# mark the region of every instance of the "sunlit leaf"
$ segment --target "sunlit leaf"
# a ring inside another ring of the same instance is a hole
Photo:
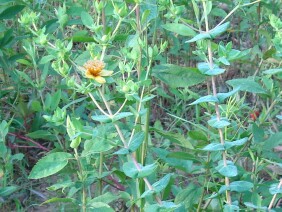
[[[62,152],[54,152],[56,153],[51,153],[39,160],[33,168],[28,178],[31,179],[38,179],[46,177],[54,174],[58,172],[64,168],[68,163],[68,160],[72,158],[73,157],[70,153]]]
[[[195,101],[189,104],[192,105],[208,102],[214,102],[218,103],[219,102],[218,98],[212,95],[209,95],[201,97]]]
[[[253,93],[267,94],[267,92],[261,85],[254,81],[254,79],[248,78],[240,78],[242,79],[238,79],[228,80],[226,83],[230,85],[234,88],[239,88],[240,91],[245,91]]]
[[[196,34],[195,31],[188,26],[183,24],[175,23],[168,23],[161,26],[163,27],[163,28],[167,30],[183,36],[194,36]]]
[[[225,163],[221,160],[220,162],[219,160],[218,166],[214,168],[220,173],[220,174],[226,177],[233,177],[237,176],[238,173],[237,168],[232,161],[226,161],[226,165],[223,164]]]

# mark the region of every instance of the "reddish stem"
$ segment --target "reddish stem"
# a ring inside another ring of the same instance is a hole
[[[16,137],[30,142],[36,145],[36,147],[32,146],[24,146],[12,145],[15,147],[30,148],[39,148],[46,151],[50,151],[49,149],[43,146],[37,142],[33,140],[32,139],[22,135],[13,133],[9,133],[7,134],[12,135]]]

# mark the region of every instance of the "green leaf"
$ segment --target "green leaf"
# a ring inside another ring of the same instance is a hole
[[[229,184],[231,185],[228,187],[224,185],[219,189],[218,193],[214,194],[207,198],[208,199],[214,198],[228,190],[233,191],[239,192],[239,193],[243,192],[248,191],[253,188],[253,183],[245,181],[235,181]]]
[[[77,203],[77,201],[75,199],[71,198],[59,198],[55,197],[53,198],[52,198],[42,203],[42,204],[53,203],[59,203],[57,202],[61,203],[59,202],[66,203]]]
[[[253,188],[254,184],[253,186],[253,183],[245,181],[235,181],[231,183],[230,184],[230,191],[242,192],[248,191]]]
[[[33,139],[39,139],[54,140],[56,139],[56,136],[55,135],[50,133],[49,131],[45,130],[39,130],[32,132],[25,135]]]
[[[143,178],[148,176],[152,174],[157,168],[157,164],[155,163],[141,167],[141,172],[140,170],[137,177],[139,178]]]
[[[54,174],[58,172],[64,168],[68,163],[68,160],[72,158],[73,157],[70,153],[62,152],[57,152],[55,153],[51,153],[39,160],[33,168],[28,178],[31,179],[38,179],[46,177]]]
[[[6,19],[10,19],[14,18],[17,14],[23,10],[25,6],[23,5],[13,5],[15,6],[11,6],[6,9],[5,10],[1,12],[0,16],[0,20]]]
[[[282,119],[282,115],[276,115],[276,118],[280,119],[281,121]]]
[[[228,118],[222,118],[218,121],[216,117],[213,118],[208,121],[208,123],[210,126],[218,129],[226,127],[230,125],[231,123],[226,119]]]
[[[72,182],[71,180],[68,180],[54,184],[51,186],[47,187],[47,190],[51,191],[55,191],[59,189],[65,190],[64,189],[75,185],[75,182]]]
[[[194,30],[187,26],[183,24],[175,23],[168,23],[161,26],[162,27],[167,30],[183,36],[194,36],[196,34]]]
[[[60,89],[55,92],[56,93],[51,94],[52,98],[51,99],[52,104],[50,106],[50,110],[55,111],[58,106],[61,99],[61,91]]]
[[[17,74],[21,77],[23,78],[34,87],[35,87],[35,85],[30,77],[25,73],[21,71],[16,70]]]
[[[129,149],[125,148],[122,148],[117,151],[112,154],[122,155],[129,154],[130,153]]]
[[[187,41],[185,41],[189,43],[204,39],[213,39],[219,35],[226,31],[229,26],[230,22],[227,22],[213,29],[208,32],[201,33],[197,35],[191,39]]]
[[[151,175],[156,169],[157,167],[156,163],[144,166],[143,166],[140,164],[139,163],[140,170],[138,170],[133,162],[127,162],[123,164],[123,170],[125,174],[129,177],[134,178],[132,179],[141,178]]]
[[[175,198],[175,203],[178,204],[184,204],[186,209],[191,208],[192,208],[194,204],[197,204],[200,198],[204,188],[194,184],[191,182],[186,188],[178,192]]]
[[[205,75],[213,76],[221,74],[225,72],[225,69],[219,68],[215,68],[211,69],[206,72],[205,71]]]
[[[165,188],[168,184],[170,180],[170,178],[172,174],[168,174],[163,177],[163,178],[152,185],[153,189],[154,190],[148,190],[144,192],[141,196],[141,198],[144,198],[153,194],[156,193],[160,192],[165,189]]]
[[[173,174],[166,174],[162,179],[156,182],[152,185],[154,189],[155,192],[160,192],[165,189],[165,188],[168,184],[172,175]]]
[[[265,206],[259,206],[255,205],[252,203],[248,202],[244,202],[245,205],[249,208],[257,209],[265,211],[268,211],[268,208]]]
[[[88,209],[89,207],[89,211],[102,212],[115,212],[115,210],[114,210],[107,204],[103,202],[94,202],[96,203],[89,204]]]
[[[90,200],[89,203],[91,204],[99,202],[103,202],[107,204],[108,204],[120,198],[120,195],[113,194],[109,192],[107,192]]]
[[[220,174],[226,177],[233,177],[237,176],[238,173],[237,168],[232,161],[227,161],[227,165],[225,167],[223,161],[221,161],[223,160],[219,161],[218,166],[214,168],[220,173]]]
[[[201,158],[195,157],[196,156],[187,152],[173,152],[171,153],[170,153],[166,156],[169,158],[174,158],[184,160],[189,160],[197,162],[201,162],[199,163],[203,162],[199,159]]]
[[[200,73],[196,68],[186,67],[179,66],[171,64],[166,64],[162,65],[158,65],[153,68],[152,73],[153,76],[161,80],[165,83],[174,88],[181,87],[187,87],[191,86],[196,85],[204,81],[205,81],[205,76]]]
[[[9,124],[4,120],[3,120],[0,125],[0,142],[3,138],[4,141],[5,136],[8,134],[9,130]]]
[[[25,65],[29,67],[33,67],[33,64],[29,61],[25,59],[19,59],[15,61],[18,61],[16,62],[24,65]]]
[[[208,124],[212,127],[219,129],[229,126],[231,124],[228,120],[227,118],[222,118],[219,120],[217,120],[217,117],[212,117],[208,122]]]
[[[0,5],[12,3],[10,2],[16,2],[18,0],[0,0]]]
[[[120,119],[128,117],[133,115],[133,113],[129,112],[122,112],[114,116],[113,117],[112,119],[111,117],[104,115],[95,115],[90,117],[95,121],[98,121],[104,123],[108,123],[112,121],[113,122],[120,120]]]
[[[131,152],[135,152],[133,151],[137,150],[144,140],[145,136],[145,133],[143,132],[139,132],[135,134],[132,140],[129,145],[129,148]]]
[[[225,148],[226,150],[232,147],[236,146],[240,146],[244,144],[248,141],[248,139],[246,136],[245,138],[238,140],[230,142],[226,141],[224,147],[225,145]]]
[[[114,146],[111,142],[106,139],[102,138],[94,138],[90,140],[86,140],[84,144],[84,150],[83,155],[85,155],[89,154],[105,152],[111,150]]]
[[[6,187],[0,188],[0,197],[5,197],[10,195],[19,189],[18,188],[17,186],[8,186]]]
[[[189,43],[197,41],[204,39],[211,39],[212,38],[210,34],[205,32],[203,33],[201,33],[195,36],[191,39],[185,42]]]
[[[94,21],[91,15],[88,15],[90,14],[84,11],[82,11],[81,14],[81,18],[82,22],[87,28],[91,29],[93,28],[95,24],[94,25]]]
[[[112,120],[109,116],[103,115],[94,115],[90,117],[95,121],[97,121],[103,123],[108,123],[112,121]]]
[[[275,74],[280,73],[282,72],[282,68],[277,68],[275,69],[269,69],[265,71],[263,71],[264,74],[268,74],[271,75]]]
[[[239,212],[240,208],[236,205],[225,204],[224,207],[224,211],[222,212]]]
[[[135,166],[136,165],[132,162],[127,162],[123,164],[123,170],[126,175],[127,176],[134,179],[137,178],[138,174],[138,172],[139,172]]]
[[[218,103],[219,101],[217,97],[210,95],[205,96],[201,97],[195,101],[189,104],[192,105],[208,102],[214,102]]]
[[[123,112],[119,113],[112,118],[113,123],[114,122],[121,119],[128,117],[133,115],[133,113],[129,112]]]
[[[202,149],[202,150],[207,151],[221,151],[225,150],[224,145],[223,145],[220,143],[211,143],[209,144]]]
[[[71,142],[70,147],[73,148],[77,148],[79,145],[81,141],[81,137],[77,136],[76,135],[76,129],[69,116],[67,116],[66,124],[66,128],[69,138],[70,136]]]
[[[172,212],[177,211],[175,210],[181,206],[181,204],[176,205],[176,204],[172,202],[162,201],[162,205],[156,204],[150,205],[146,204],[144,211],[153,212]]]
[[[181,146],[186,148],[193,149],[194,149],[194,148],[190,141],[186,139],[180,134],[167,132],[156,128],[150,128],[154,131],[165,138],[166,138],[172,142],[176,143]]]
[[[276,183],[274,184],[272,184],[269,189],[270,194],[273,195],[278,194],[282,194],[282,188],[278,188],[278,185],[280,184]]]
[[[205,75],[212,76],[221,74],[225,72],[225,69],[219,68],[215,63],[214,65],[212,69],[211,69],[209,64],[207,63],[201,62],[203,63],[199,63],[198,62],[197,67],[201,73]]]
[[[226,82],[227,84],[233,86],[231,87],[236,88],[238,87],[240,91],[245,91],[253,93],[266,94],[267,94],[267,92],[261,85],[254,81],[254,79],[248,78],[240,78],[242,79],[237,79],[229,80]]]
[[[229,97],[233,95],[239,91],[240,89],[240,87],[238,87],[229,92],[225,93],[219,93],[218,92],[217,97],[219,101],[219,103],[224,103],[224,100]]]
[[[207,135],[202,131],[200,131],[192,130],[188,132],[189,137],[195,140],[202,141],[208,141]]]
[[[215,28],[209,31],[209,35],[210,34],[212,38],[214,38],[221,34],[227,30],[230,24],[230,22],[227,22],[223,24],[219,26],[218,26]]]

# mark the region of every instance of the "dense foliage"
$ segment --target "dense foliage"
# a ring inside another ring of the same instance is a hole
[[[41,0],[0,0],[0,205],[1,211],[96,211],[177,211],[278,211],[282,188],[281,170],[282,116],[282,20],[279,0],[236,1],[226,0],[217,1],[201,0],[94,0],[59,0],[55,1]]]

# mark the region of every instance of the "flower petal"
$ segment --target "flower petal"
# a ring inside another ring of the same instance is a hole
[[[104,84],[106,82],[105,78],[104,78],[100,76],[96,76],[98,77],[94,77],[94,80],[101,84]]]
[[[86,71],[85,74],[86,78],[95,79],[95,78],[91,73],[90,71]]]
[[[113,71],[103,70],[98,74],[101,76],[111,76],[113,73]]]

